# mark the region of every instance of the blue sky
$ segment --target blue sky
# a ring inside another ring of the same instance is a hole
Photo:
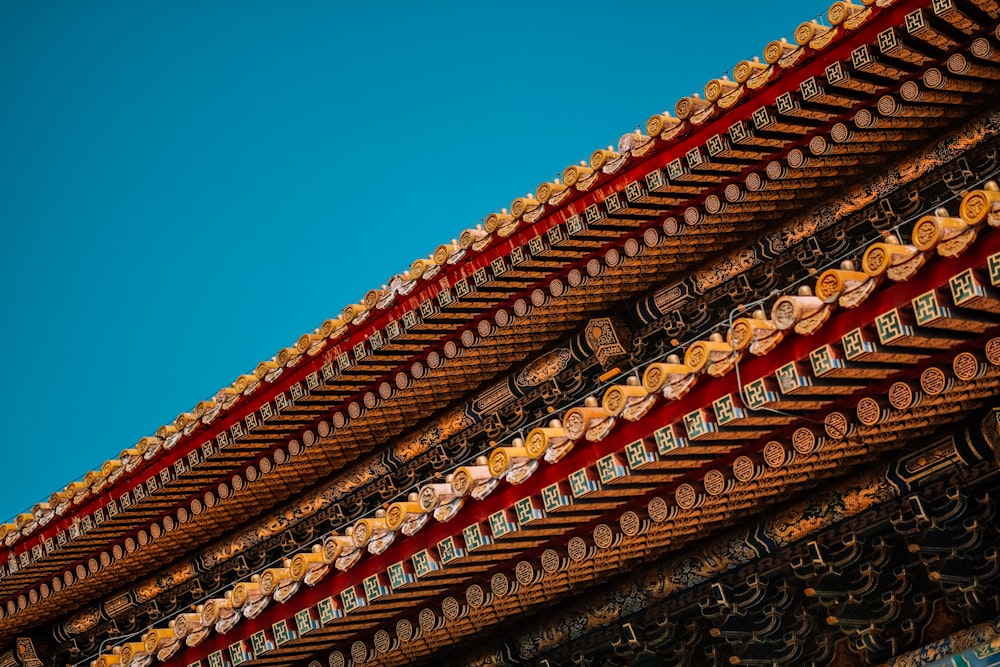
[[[626,2],[505,3],[9,2],[0,4],[0,345],[5,357],[0,382],[0,522],[50,495],[210,395],[388,279],[479,221],[666,108],[827,8],[831,2]]]

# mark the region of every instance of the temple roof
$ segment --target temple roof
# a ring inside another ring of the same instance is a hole
[[[539,185],[535,193],[514,199],[509,208],[486,215],[484,224],[465,230],[457,241],[443,243],[428,257],[416,258],[408,271],[391,276],[385,285],[370,290],[356,303],[347,304],[338,316],[328,319],[319,326],[216,393],[214,397],[199,403],[108,461],[25,512],[0,525],[0,541],[10,548],[29,536],[54,509],[71,505],[57,514],[64,516],[96,495],[117,488],[118,480],[134,477],[136,469],[146,470],[154,458],[162,457],[179,443],[206,437],[206,427],[235,408],[261,384],[273,384],[285,368],[294,368],[302,359],[320,354],[351,357],[356,348],[377,351],[370,338],[395,321],[438,296],[442,279],[467,276],[498,257],[508,256],[515,242],[505,240],[528,227],[538,236],[558,223],[586,211],[591,201],[601,201],[585,193],[621,182],[629,167],[669,150],[672,156],[686,156],[695,145],[711,153],[708,143],[683,141],[721,114],[741,104],[755,90],[771,86],[780,74],[812,59],[820,49],[826,49],[847,31],[861,28],[876,5],[872,1],[864,7],[835,2],[828,13],[829,27],[815,20],[801,24],[794,34],[794,44],[784,39],[768,43],[761,59],[738,62],[731,70],[732,77],[709,80],[702,95],[681,98],[675,105],[676,118],[668,111],[648,118],[645,134],[637,130],[621,136],[617,147],[598,148],[588,159],[567,167],[560,178]],[[435,323],[424,331],[455,338],[451,328]],[[470,307],[486,310],[495,302],[487,296],[481,300],[472,295]],[[676,196],[657,203],[661,209],[691,193],[679,188]],[[411,349],[420,350],[435,337],[427,334]],[[556,268],[568,262],[553,261],[547,268]],[[740,120],[735,113],[728,113],[729,122]],[[691,192],[706,189],[691,186]],[[736,174],[734,165],[725,169]]]
[[[741,515],[729,492],[743,482],[755,487],[745,501],[756,508],[837,473],[838,461],[861,460],[904,437],[890,415],[912,407],[871,396],[871,384],[937,396],[934,429],[959,417],[959,410],[994,394],[992,316],[953,315],[935,294],[951,285],[953,305],[993,314],[984,273],[1000,247],[989,233],[995,190],[981,189],[944,203],[944,212],[881,208],[882,196],[919,181],[960,154],[995,140],[998,119],[981,115],[997,79],[992,3],[961,11],[950,3],[884,3],[862,6],[834,3],[826,25],[805,22],[795,33],[797,43],[769,43],[763,61],[738,63],[730,80],[709,81],[703,97],[681,98],[672,114],[656,114],[641,133],[631,133],[513,205],[393,279],[189,412],[2,529],[6,549],[0,586],[4,632],[17,632],[156,570],[169,554],[209,543],[255,514],[284,531],[352,488],[351,478],[379,472],[372,455],[385,451],[396,465],[422,456],[491,411],[488,403],[506,387],[533,392],[572,363],[599,363],[607,372],[593,404],[552,403],[551,423],[499,424],[484,461],[447,462],[453,500],[480,488],[482,498],[458,503],[463,554],[446,557],[455,524],[412,525],[414,537],[395,534],[430,511],[415,498],[389,496],[386,513],[343,522],[337,534],[289,550],[289,564],[269,564],[228,591],[256,599],[266,578],[295,589],[251,626],[274,626],[302,607],[312,640],[275,647],[265,664],[285,664],[340,636],[380,646],[377,627],[396,621],[418,593],[462,587],[511,602],[497,609],[470,596],[466,605],[503,617],[530,603],[531,587],[551,585],[528,574],[520,592],[486,593],[484,578],[503,574],[509,553],[532,554],[559,534],[556,571],[561,591],[578,577],[607,576],[635,545],[681,545],[703,526]],[[788,274],[763,317],[733,316],[726,327],[696,315],[672,322],[683,306],[723,289],[740,304],[740,277],[778,261],[826,230],[871,224],[881,213],[905,238],[868,239],[863,266],[814,265],[818,275]],[[924,386],[928,357],[910,349],[877,359],[880,346],[931,349],[988,358],[985,370],[973,372],[976,396]],[[653,362],[633,350],[613,312],[623,310],[635,330],[675,331],[677,339]],[[345,569],[335,601],[326,588],[302,588],[292,563],[317,571],[364,549]],[[951,283],[968,274],[984,300],[966,299]],[[506,384],[499,375],[534,359],[519,372],[543,379]],[[183,655],[207,655],[227,641],[219,636]],[[436,552],[433,570],[417,573],[419,553]],[[625,527],[641,509],[653,520],[640,531]],[[623,521],[599,549],[607,516]],[[312,618],[336,602],[337,624]],[[824,427],[800,425],[801,412],[817,413]],[[445,482],[442,478],[408,480],[420,490]],[[348,591],[369,603],[350,609]],[[768,406],[778,411],[765,417],[747,412]],[[912,438],[930,432],[918,423]],[[863,351],[851,354],[853,335]],[[389,541],[372,550],[372,537]]]

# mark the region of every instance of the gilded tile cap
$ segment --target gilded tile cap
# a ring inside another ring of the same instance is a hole
[[[332,564],[339,556],[342,550],[342,545],[340,540],[336,539],[338,537],[333,535],[329,535],[323,539],[321,554],[325,563]]]
[[[233,384],[232,387],[235,392],[241,394],[250,393],[259,383],[259,381],[255,375],[249,374],[241,374]]]
[[[640,384],[636,378],[630,377],[630,383],[623,385],[613,385],[605,391],[602,401],[602,406],[607,413],[612,416],[619,416],[627,406],[630,399],[637,398],[643,398],[652,392]]]
[[[120,664],[121,660],[119,654],[115,653],[107,653],[101,655],[95,660],[91,664],[92,667],[115,667]]]
[[[683,364],[677,355],[670,355],[666,363],[660,362],[656,362],[651,364],[645,369],[642,380],[643,386],[650,392],[659,391],[672,375],[686,375],[690,372],[686,365]]]
[[[592,175],[593,169],[582,162],[578,165],[571,165],[564,170],[562,178],[566,186],[573,186],[577,184],[577,182]]]
[[[148,652],[152,652],[158,650],[165,643],[171,641],[175,638],[173,631],[168,628],[151,628],[143,637],[143,641],[144,649]]]
[[[357,324],[360,317],[367,312],[368,308],[362,301],[361,303],[349,304],[344,308],[342,316],[345,322]]]
[[[407,501],[398,501],[390,504],[386,510],[385,518],[387,530],[394,531],[401,529],[409,516],[415,514],[423,514],[424,512],[416,494],[409,494]]]
[[[758,318],[756,312],[753,317],[745,317],[734,320],[733,325],[727,333],[727,342],[737,351],[742,351],[747,349],[753,341],[755,335],[758,330],[771,331],[775,331],[775,326],[770,320],[766,319],[766,315],[761,310]]]
[[[806,22],[799,25],[794,34],[794,38],[797,44],[802,45],[806,45],[816,37],[825,33],[831,29],[820,24],[815,20]]]
[[[681,124],[680,120],[671,116],[669,112],[665,112],[651,116],[647,121],[645,125],[645,129],[647,134],[652,137],[658,137],[664,132]]]
[[[373,537],[376,530],[384,529],[387,525],[384,516],[384,511],[379,511],[375,517],[370,517],[359,519],[353,526],[353,531],[351,535],[354,545],[359,548],[366,546]],[[381,512],[383,516],[377,516]]]
[[[458,242],[454,240],[450,243],[439,245],[435,250],[432,256],[433,261],[439,265],[445,265],[453,255],[461,250]]]
[[[533,458],[538,458],[542,456],[551,444],[560,444],[567,440],[565,430],[559,420],[553,420],[548,427],[536,427],[529,432],[525,440],[525,447],[529,455]]]
[[[996,182],[989,180],[981,190],[976,190],[968,193],[963,197],[959,210],[959,216],[967,225],[974,226],[980,225],[991,217],[995,217],[1000,210],[1000,192]]]
[[[113,459],[105,462],[102,466],[101,471],[101,475],[106,478],[110,476],[122,466],[121,460]]]
[[[738,83],[730,80],[726,77],[721,78],[710,80],[706,85],[704,91],[705,99],[709,102],[715,102],[724,95],[740,87]]]
[[[833,3],[828,10],[827,17],[831,25],[836,26],[841,24],[848,18],[856,13],[864,10],[863,6],[858,5],[848,2],[839,1]]]
[[[259,576],[255,574],[249,582],[244,581],[236,584],[232,590],[231,601],[233,608],[241,608],[248,602],[251,595],[260,595]],[[181,617],[185,616],[182,613]]]
[[[213,400],[209,399],[210,400],[204,400],[197,403],[192,413],[199,419],[203,419],[207,415],[214,411],[217,407],[217,403]]]
[[[530,193],[523,197],[518,197],[512,202],[510,210],[512,216],[518,218],[535,209],[541,204],[536,198]]]
[[[609,146],[607,149],[598,149],[593,152],[590,158],[590,165],[591,169],[596,170],[600,169],[605,166],[608,162],[618,159],[621,155]]]
[[[762,63],[755,56],[754,59],[741,61],[733,69],[733,78],[737,83],[742,84],[749,80],[755,74],[768,68],[768,64]]]
[[[175,434],[179,432],[178,428],[172,424],[167,424],[159,427],[156,432],[156,437],[160,440],[164,440]]]
[[[684,359],[684,364],[690,372],[696,373],[704,371],[712,361],[713,355],[718,353],[731,354],[733,350],[731,346],[723,340],[721,335],[717,333],[713,333],[708,340],[697,341],[687,348]]]
[[[787,42],[783,37],[781,40],[776,40],[769,43],[765,48],[763,53],[765,61],[769,64],[776,64],[785,56],[795,51],[798,47]]]
[[[329,318],[324,321],[317,331],[318,335],[325,337],[329,337],[345,326],[345,321],[340,317],[335,318]]]
[[[264,380],[266,377],[274,371],[279,369],[282,367],[273,359],[271,360],[265,360],[260,362],[255,369],[254,374],[255,378],[260,381]]]
[[[815,291],[816,296],[825,303],[831,304],[837,301],[843,293],[854,285],[868,280],[869,276],[863,272],[856,271],[852,262],[840,268],[825,270],[817,279]]]
[[[489,235],[480,224],[476,227],[471,229],[467,229],[462,232],[459,238],[459,244],[463,249],[467,249],[471,248],[478,251],[487,241]]]
[[[315,545],[311,551],[299,553],[293,556],[289,561],[288,567],[290,578],[294,581],[302,581],[308,573],[310,565],[315,564],[328,565],[333,562],[326,560],[320,545]]]
[[[675,114],[678,119],[682,120],[686,120],[690,118],[707,107],[711,106],[711,102],[702,99],[697,93],[691,96],[679,98],[675,106]]]
[[[496,233],[499,229],[508,227],[515,222],[514,217],[508,213],[507,209],[503,209],[498,213],[495,212],[488,215],[484,222],[484,228],[486,233],[491,234]]]
[[[912,233],[912,243],[918,250],[927,251],[933,249],[941,243],[957,236],[971,228],[962,218],[951,217],[945,209],[938,209],[934,215],[923,216],[915,223]]]
[[[291,578],[291,570],[286,566],[281,567],[265,569],[261,575],[260,582],[260,590],[263,595],[272,595],[278,587],[281,581]]]
[[[563,192],[567,189],[566,185],[562,183],[560,179],[556,179],[553,181],[540,184],[536,190],[535,196],[539,202],[546,203],[553,197]]]

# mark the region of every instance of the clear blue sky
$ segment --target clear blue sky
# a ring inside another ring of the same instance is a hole
[[[0,5],[0,348],[5,356],[0,378],[0,522],[42,500],[229,383],[439,245],[645,121],[805,21],[825,11],[831,2],[626,2],[380,2],[6,2]]]

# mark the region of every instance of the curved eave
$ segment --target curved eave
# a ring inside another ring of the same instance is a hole
[[[902,23],[914,4],[874,10],[868,22],[819,51],[805,53],[795,65],[718,117],[690,126],[680,139],[660,142],[657,149],[542,217],[443,271],[441,277],[395,302],[388,310],[375,314],[340,341],[327,343],[322,356],[304,357],[207,424],[198,426],[158,455],[0,555],[20,559],[27,553],[28,566],[0,581],[7,615],[21,616],[52,577],[83,567],[90,584],[78,594],[88,596],[116,585],[114,568],[91,573],[89,562],[103,558],[98,546],[118,541],[131,556],[143,533],[150,538],[152,525],[189,508],[223,477],[284,448],[330,413],[344,415],[403,372],[411,386],[337,429],[300,463],[303,484],[316,480],[319,466],[341,467],[400,433],[406,420],[430,407],[442,407],[511,363],[492,360],[495,352],[520,354],[522,359],[584,322],[593,300],[607,306],[644,291],[672,275],[690,271],[708,256],[743,240],[795,212],[786,198],[770,199],[766,190],[753,211],[745,201],[729,202],[727,185],[747,196],[749,175],[765,173],[773,161],[786,168],[795,149],[812,160],[787,170],[774,183],[807,184],[814,197],[834,190],[860,169],[885,159],[869,150],[863,133],[841,144],[847,155],[812,156],[809,141],[875,103],[875,95],[839,95],[811,104],[802,91],[803,83],[829,77],[834,60],[849,69],[858,45],[876,44],[878,34]],[[607,279],[590,281],[587,296],[555,308],[535,310],[531,327],[515,328],[512,335],[478,337],[479,325],[538,288],[549,289],[549,278],[587,267],[587,261],[602,258],[654,228],[661,243],[642,255],[650,273],[624,276],[612,270]],[[138,481],[146,483],[225,431],[238,444],[232,452],[161,497],[151,493],[76,545],[36,560],[32,553],[80,519],[89,518]],[[165,548],[181,548],[235,524],[232,519],[214,517],[183,522],[176,540]],[[298,392],[302,398],[274,429],[255,434],[246,426],[248,417]],[[479,270],[489,277],[460,307],[429,308],[430,318],[419,315],[424,304],[437,304],[440,280],[457,295],[459,282],[473,283]],[[933,117],[903,115],[892,129],[902,135],[898,151],[924,139],[937,127]],[[666,189],[641,195],[658,205],[631,207],[620,217],[612,207],[630,201],[630,189],[659,173]],[[429,369],[427,355],[455,342],[465,350],[460,358]],[[319,390],[309,377],[322,378],[324,365],[346,353],[348,365]],[[922,105],[945,108],[945,122],[952,123],[968,111],[960,94],[947,104]],[[734,147],[733,127],[747,142],[734,158],[716,151],[720,137]],[[402,321],[407,312],[419,314],[414,326],[395,338],[385,333],[392,323]],[[50,617],[65,598],[65,591],[22,620]],[[528,249],[532,268],[516,271],[511,258],[515,248]],[[667,237],[663,218],[694,221],[676,236]],[[911,80],[939,59],[907,66],[890,59]],[[159,556],[133,556],[132,563],[140,571],[155,565]],[[712,214],[705,205],[713,194],[726,200],[726,210]],[[289,491],[262,495],[261,507],[287,499]],[[491,275],[496,261],[505,260],[510,273]],[[771,136],[776,132],[784,138],[759,145],[758,134]],[[759,133],[750,126],[766,116],[772,120]],[[375,331],[382,333],[383,348],[372,350]],[[544,239],[538,256],[531,250],[534,238]],[[421,378],[413,378],[416,361],[426,370]],[[473,344],[465,348],[461,334],[470,331]],[[583,220],[588,230],[571,232]],[[244,435],[232,437],[237,424]]]
[[[379,650],[379,665],[404,664],[421,654],[619,571],[623,564],[648,560],[650,552],[672,552],[742,517],[758,514],[796,492],[844,475],[851,468],[964,419],[968,412],[991,402],[1000,389],[1000,326],[992,316],[1000,304],[994,297],[969,298],[965,280],[1000,262],[1000,232],[984,227],[977,242],[958,257],[932,258],[913,280],[886,283],[853,309],[839,309],[811,335],[791,334],[768,353],[742,362],[740,388],[734,371],[715,378],[704,375],[682,400],[661,400],[634,421],[620,420],[606,437],[574,448],[562,461],[541,467],[524,482],[503,484],[485,499],[468,503],[449,523],[431,523],[416,535],[400,539],[380,555],[366,555],[353,568],[300,591],[284,604],[271,606],[225,635],[214,635],[163,664],[189,664],[279,625],[294,629],[300,617],[317,621],[300,637],[266,651],[256,664],[277,665],[299,660],[327,658],[331,644],[378,646],[377,631],[395,633],[398,619],[415,617],[414,599],[431,605],[451,595],[462,610],[453,615],[447,601],[417,645],[398,640],[393,649]],[[526,560],[540,576],[500,595],[477,596],[493,588],[499,573],[509,582],[517,579],[510,555]],[[432,554],[440,569],[392,586],[394,566],[415,567],[417,553]],[[761,462],[772,442],[788,454],[763,466],[752,478],[739,480],[733,464],[742,456]],[[921,405],[896,407],[884,400],[888,387],[900,381],[925,392]],[[793,412],[793,416],[746,410],[740,398],[759,383],[774,390],[761,404]],[[618,524],[625,513],[633,512],[646,529],[630,535]],[[515,508],[526,501],[540,512],[537,518],[519,519]],[[913,460],[907,474],[916,478],[937,463]],[[815,359],[817,350],[851,365],[832,366]],[[870,349],[856,351],[855,332],[872,341]],[[346,594],[364,599],[363,607],[345,608]],[[330,603],[341,610],[341,616],[320,621]],[[935,295],[938,311],[928,311],[927,294]],[[904,322],[899,332],[885,324],[888,320]],[[719,487],[708,481],[713,474],[724,481]],[[635,443],[640,443],[645,456],[635,457]],[[664,432],[677,442],[664,447]],[[949,464],[962,464],[956,452]]]

